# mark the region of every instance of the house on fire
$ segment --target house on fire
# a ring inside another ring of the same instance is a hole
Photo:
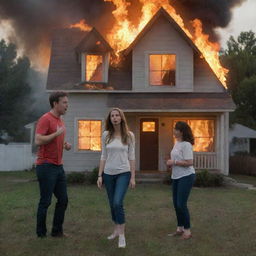
[[[136,136],[136,170],[141,171],[145,170],[166,171],[166,160],[174,143],[173,130],[175,123],[180,120],[188,122],[192,128],[195,138],[194,154],[195,168],[200,169],[218,169],[224,174],[228,174],[229,151],[229,112],[234,111],[234,103],[219,80],[206,61],[200,57],[201,53],[191,40],[164,9],[160,9],[148,23],[126,50],[122,52],[122,62],[118,67],[111,64],[110,60],[112,49],[108,43],[95,28],[88,32],[73,28],[57,30],[54,34],[52,42],[51,56],[47,84],[47,91],[62,90],[69,92],[69,109],[64,118],[67,126],[67,140],[73,144],[72,152],[64,153],[65,170],[70,171],[78,171],[91,170],[99,164],[101,149],[101,135],[104,128],[104,120],[109,110],[113,107],[118,107],[124,110],[130,129]]]

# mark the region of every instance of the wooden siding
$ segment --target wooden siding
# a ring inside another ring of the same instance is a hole
[[[225,90],[223,86],[204,59],[202,59],[198,56],[195,56],[194,61],[194,92],[224,92]]]
[[[77,130],[77,120],[81,119],[96,120],[102,120],[102,129],[104,129],[104,121],[108,112],[108,108],[106,106],[107,95],[101,94],[70,94],[69,97],[69,108],[65,116],[66,130],[66,140],[72,144],[72,148],[71,151],[64,151],[64,164],[65,170],[70,171],[83,171],[87,170],[91,171],[95,167],[99,165],[99,161],[101,152],[85,151],[78,151],[77,148],[78,131]]]
[[[166,19],[160,17],[155,23],[152,27],[136,46],[133,50],[133,90],[138,91],[144,90],[145,91],[192,91],[193,87],[193,50],[188,44],[171,25]],[[148,64],[149,54],[176,54],[176,87],[166,86],[149,86],[149,69]]]

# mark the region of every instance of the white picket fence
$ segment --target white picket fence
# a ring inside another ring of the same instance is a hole
[[[194,152],[194,167],[197,169],[218,169],[217,156],[218,155],[214,152]]]
[[[0,144],[0,171],[19,171],[27,169],[31,169],[35,160],[35,156],[32,154],[31,145],[31,144],[27,143],[11,143],[7,145],[3,144]]]

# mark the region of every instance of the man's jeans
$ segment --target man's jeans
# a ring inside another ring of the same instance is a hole
[[[192,174],[178,179],[174,179],[172,180],[173,198],[173,202],[176,213],[177,220],[178,224],[178,226],[183,227],[186,229],[190,229],[190,216],[189,211],[187,207],[187,203],[189,196],[191,190],[194,183],[195,178],[195,174]]]
[[[44,163],[36,166],[36,171],[39,183],[40,193],[40,200],[38,205],[37,218],[37,226],[36,231],[38,236],[45,236],[47,231],[46,224],[47,209],[51,203],[52,195],[53,193],[57,199],[57,203],[56,203],[53,221],[52,231],[52,235],[61,234],[63,233],[62,224],[63,226],[65,212],[68,202],[66,183],[66,179],[63,167],[62,165],[56,165],[48,163]]]
[[[103,176],[104,183],[107,191],[110,207],[111,211],[112,219],[116,224],[124,224],[125,222],[125,217],[123,205],[123,200],[130,182],[131,174],[130,172],[127,172],[116,175],[109,175],[104,173]]]

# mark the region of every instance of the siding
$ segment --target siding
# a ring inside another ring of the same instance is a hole
[[[194,91],[197,92],[225,92],[224,88],[221,83],[217,78],[204,59],[200,59],[198,56],[194,58]]]
[[[185,40],[180,35],[170,24],[167,20],[163,18],[159,18],[152,27],[140,41],[138,42],[133,51],[133,90],[160,91],[193,91],[193,50]],[[167,86],[161,87],[157,86],[153,87],[147,85],[149,84],[148,77],[149,76],[148,57],[150,53],[157,54],[176,54],[176,86],[174,87]]]
[[[95,167],[99,165],[99,161],[101,152],[77,151],[77,139],[78,137],[76,123],[77,119],[83,119],[102,120],[102,130],[104,127],[104,121],[108,112],[108,108],[106,106],[107,98],[107,94],[69,94],[69,108],[67,113],[65,116],[66,130],[66,140],[72,144],[72,149],[69,151],[64,151],[64,167],[66,171],[80,171],[91,170]]]

